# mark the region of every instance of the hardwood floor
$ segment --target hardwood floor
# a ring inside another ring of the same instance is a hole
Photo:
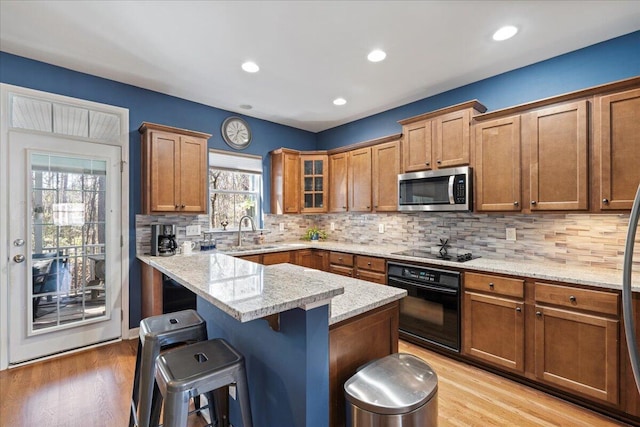
[[[129,417],[128,412],[137,341],[125,341],[59,358],[0,372],[0,427],[110,427],[127,426]],[[439,427],[458,426],[586,426],[610,427],[625,425],[544,393],[401,341],[399,351],[411,353],[425,360],[438,374]],[[190,417],[190,427],[199,427],[205,425],[201,417]]]

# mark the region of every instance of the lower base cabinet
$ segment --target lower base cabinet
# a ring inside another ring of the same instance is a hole
[[[345,427],[345,409],[344,384],[357,370],[361,366],[373,360],[398,352],[399,326],[399,302],[396,301],[353,318],[330,326],[329,331],[329,395],[330,427]]]

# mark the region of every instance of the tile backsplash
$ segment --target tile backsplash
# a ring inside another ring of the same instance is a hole
[[[309,227],[315,225],[328,232],[328,240],[359,245],[382,245],[389,244],[414,248],[438,248],[439,238],[449,238],[450,252],[468,252],[491,259],[522,260],[581,266],[588,266],[621,270],[629,214],[498,214],[417,212],[413,213],[364,214],[356,213],[305,215],[279,215],[265,214],[263,232],[268,243],[299,240]],[[203,230],[208,229],[208,217],[204,215],[192,216],[182,215],[158,216],[136,215],[136,249],[138,253],[148,253],[150,248],[150,224],[154,222],[177,224],[178,244],[185,240],[199,240],[200,238],[185,236],[185,225],[200,224]],[[219,249],[237,245],[237,229],[224,232],[216,232],[215,236]],[[640,234],[636,240],[634,271],[640,271]],[[245,243],[252,243],[260,233],[242,229]],[[505,237],[506,228],[516,228],[516,241],[508,241]],[[384,233],[378,231],[383,223]],[[284,231],[280,231],[280,224],[284,224]],[[333,222],[335,230],[330,231]]]
[[[589,266],[622,270],[624,247],[629,218],[629,214],[517,214],[437,213],[420,212],[415,213],[363,214],[354,213],[311,215],[265,215],[265,228],[270,230],[266,241],[273,242],[299,239],[308,227],[315,225],[327,231],[329,240],[360,245],[381,245],[388,244],[401,245],[410,248],[429,248],[433,250],[438,247],[440,238],[449,238],[450,252],[468,252],[491,259],[522,260],[581,266]],[[640,234],[636,239],[634,271],[640,271]],[[505,237],[506,228],[516,228],[516,241],[507,241]],[[286,232],[278,231],[280,222],[285,224]],[[330,231],[330,223],[334,223],[335,231]],[[379,233],[380,223],[384,228],[384,233]]]

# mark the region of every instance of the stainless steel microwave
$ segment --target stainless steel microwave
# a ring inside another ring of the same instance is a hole
[[[398,174],[398,211],[473,211],[472,180],[472,167],[457,167],[437,170]]]

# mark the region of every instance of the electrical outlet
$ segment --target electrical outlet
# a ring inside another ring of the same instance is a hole
[[[330,224],[330,229],[331,231],[335,231],[335,224],[336,223],[332,222]]]
[[[379,233],[383,233],[385,232],[385,228],[383,223],[380,223],[378,226],[378,231]]]
[[[201,229],[200,225],[192,225],[190,226],[186,226],[186,236],[197,236],[201,234]]]
[[[516,228],[506,228],[506,240],[511,241],[516,241]]]
[[[285,224],[283,223],[279,223],[279,231],[285,231]]]

